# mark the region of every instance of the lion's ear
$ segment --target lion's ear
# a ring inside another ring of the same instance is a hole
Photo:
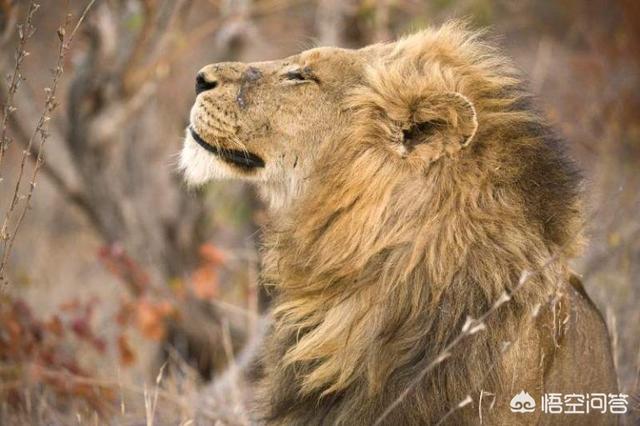
[[[416,104],[412,105],[409,120],[402,125],[402,142],[408,154],[415,150],[421,151],[434,159],[445,153],[454,153],[470,144],[475,136],[478,126],[477,114],[473,103],[465,96],[456,92],[447,92],[423,97]]]

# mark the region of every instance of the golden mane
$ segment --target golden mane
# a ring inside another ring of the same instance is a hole
[[[307,195],[267,231],[264,276],[278,291],[273,341],[280,357],[279,369],[296,371],[300,378],[299,394],[326,398],[352,387],[373,400],[387,388],[389,377],[407,368],[405,380],[439,356],[469,316],[477,318],[517,284],[523,271],[541,271],[487,325],[489,331],[475,336],[422,387],[413,398],[427,400],[435,419],[471,391],[498,386],[487,370],[499,356],[500,347],[489,342],[512,341],[526,310],[544,303],[568,273],[562,263],[543,268],[544,263],[560,251],[574,255],[581,241],[581,220],[573,171],[558,153],[544,144],[541,117],[522,107],[527,98],[511,66],[473,34],[456,25],[448,25],[437,31],[424,31],[400,40],[368,67],[366,83],[353,89],[345,107],[356,112],[350,132],[327,148],[320,168],[311,175]],[[398,133],[396,128],[413,115],[412,107],[434,91],[461,93],[473,102],[479,125],[468,155],[448,154],[432,162],[390,156],[388,140]],[[541,203],[551,203],[556,210],[552,216],[540,218],[526,187],[544,183],[549,165],[536,157],[549,156],[563,166]],[[350,417],[357,406],[343,412]]]

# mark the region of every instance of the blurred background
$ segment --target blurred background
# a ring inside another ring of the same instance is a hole
[[[153,0],[41,1],[39,7],[26,0],[0,0],[0,120],[0,424],[57,424],[113,422],[117,424],[188,424],[198,418],[205,423],[247,424],[246,391],[231,362],[245,344],[252,345],[264,324],[270,296],[257,286],[259,229],[264,219],[262,207],[251,188],[234,182],[213,183],[199,191],[186,189],[176,169],[177,157],[194,95],[194,76],[200,67],[218,61],[258,61],[287,56],[317,45],[360,47],[455,18],[467,18],[473,27],[486,27],[526,76],[543,112],[563,136],[586,178],[590,243],[583,257],[573,264],[609,324],[621,389],[632,396],[630,405],[637,408],[640,351],[640,2],[633,0],[428,0]],[[223,378],[211,384],[211,378],[225,369]]]

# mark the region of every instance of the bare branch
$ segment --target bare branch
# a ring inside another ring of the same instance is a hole
[[[124,77],[123,78],[126,87],[130,87],[129,85],[130,75],[143,59],[147,50],[153,31],[154,27],[156,24],[155,19],[159,13],[157,9],[157,3],[147,0],[143,0],[142,5],[144,18],[142,28],[138,33],[133,45],[131,52],[126,60],[122,73]]]
[[[171,12],[169,21],[156,42],[152,52],[147,58],[155,62],[162,51],[169,50],[169,45],[177,38],[176,35],[182,32],[183,18],[191,5],[192,0],[180,0],[175,3]],[[143,54],[146,49],[139,51],[134,50],[123,75],[125,91],[129,92],[132,88],[139,87],[141,82],[147,81],[149,75],[145,71],[149,68],[138,66],[137,68],[133,67],[143,61]],[[150,33],[140,35],[148,38],[151,33],[151,28],[142,28],[141,33],[148,32]],[[153,24],[150,16],[146,16],[149,21],[149,25]],[[148,9],[148,14],[152,13],[153,9]],[[139,40],[139,43],[146,42],[146,40]],[[152,67],[154,72],[158,67]],[[145,26],[148,24],[145,19]]]
[[[76,24],[67,38],[65,27],[69,26],[70,15],[67,15],[66,22],[56,31],[59,39],[58,55],[50,87],[45,88],[45,101],[42,113],[23,153],[17,178],[12,198],[0,229],[0,240],[2,244],[2,257],[0,261],[0,283],[5,284],[7,280],[5,274],[6,266],[16,237],[26,215],[31,206],[31,201],[36,185],[37,176],[44,163],[44,146],[49,136],[47,128],[53,112],[58,105],[56,98],[56,91],[63,72],[63,65],[65,56],[77,31],[95,0],[91,0],[76,23]],[[26,195],[20,195],[20,191],[27,161],[32,154],[37,137],[39,141],[37,151],[37,155]],[[12,232],[7,231],[14,216],[14,212],[17,216]],[[18,204],[23,198],[22,209],[17,211]],[[19,74],[19,66],[16,70]]]
[[[47,178],[56,188],[60,192],[73,203],[80,207],[90,220],[95,214],[94,210],[89,204],[83,192],[70,183],[63,173],[49,162],[42,162],[41,167],[42,172]],[[30,138],[29,131],[25,125],[14,116],[9,123],[11,130],[16,136],[15,141],[23,146],[23,149],[29,149],[29,159],[43,158],[38,149],[39,148],[33,145],[29,148],[28,143]],[[60,140],[60,136],[54,137],[54,142]],[[55,135],[49,134],[50,139]]]
[[[4,102],[2,122],[0,124],[0,173],[2,166],[2,162],[4,154],[8,147],[10,140],[7,135],[7,129],[9,117],[16,109],[13,105],[13,99],[23,78],[21,74],[21,67],[25,58],[30,54],[25,50],[27,41],[34,34],[35,30],[32,23],[34,15],[40,6],[31,1],[23,23],[18,26],[18,44],[15,55],[15,65],[12,73]]]
[[[86,18],[88,13],[93,6],[96,0],[90,0],[88,4],[85,7],[81,15],[77,21],[69,36],[67,38],[64,47],[65,51],[69,49],[74,38],[79,28]]]

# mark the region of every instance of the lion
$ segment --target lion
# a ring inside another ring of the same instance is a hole
[[[567,264],[584,246],[581,176],[547,123],[535,109],[518,72],[482,34],[459,23],[448,23],[440,28],[424,30],[390,43],[379,43],[356,50],[327,47],[314,48],[281,60],[252,63],[227,62],[205,66],[196,76],[196,98],[180,159],[187,182],[196,185],[215,179],[238,179],[254,183],[268,206],[270,220],[264,229],[262,281],[274,291],[273,325],[264,343],[256,387],[255,420],[271,425],[569,424],[616,424],[616,416],[593,409],[586,415],[551,414],[542,404],[545,394],[615,393],[618,389],[606,323]]]

